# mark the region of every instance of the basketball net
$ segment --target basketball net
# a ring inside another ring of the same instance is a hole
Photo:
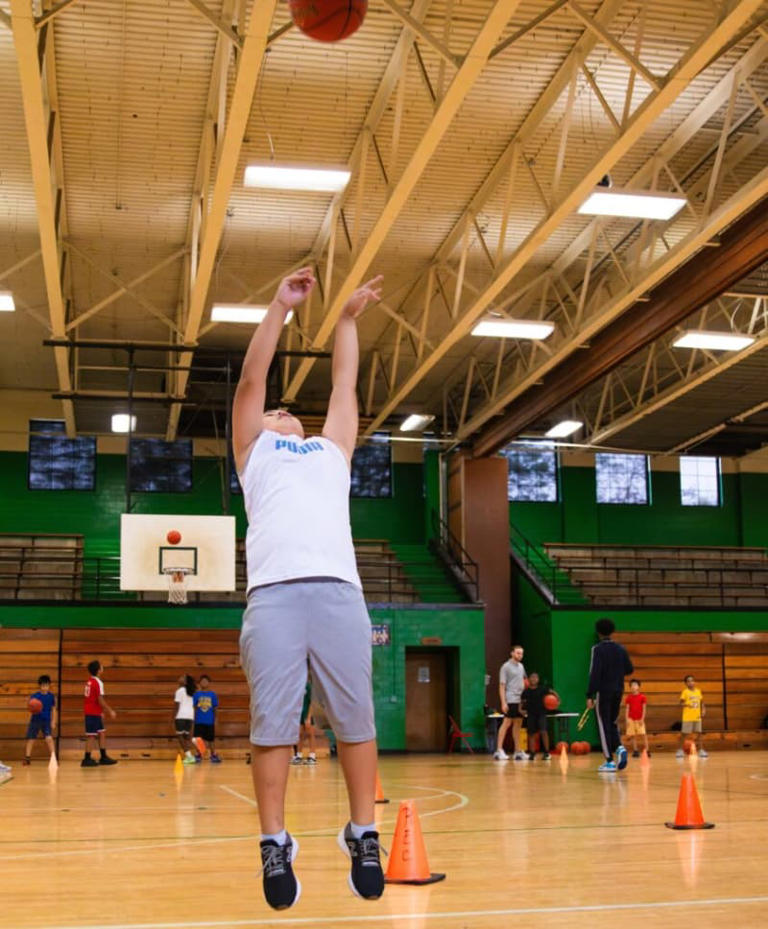
[[[191,573],[190,569],[177,567],[163,568],[163,572],[166,576],[168,580],[168,602],[175,605],[182,605],[187,603],[187,586],[186,581],[187,575]]]

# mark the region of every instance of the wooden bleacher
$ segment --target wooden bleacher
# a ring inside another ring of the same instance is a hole
[[[768,730],[762,728],[768,709],[768,633],[668,632],[622,632],[614,637],[627,648],[635,668],[634,676],[642,681],[642,688],[648,699],[646,720],[651,748],[675,748],[680,735],[670,727],[681,718],[679,699],[686,674],[693,674],[703,694],[706,711],[704,722],[706,748],[750,747],[757,745],[768,747]],[[623,732],[625,715],[622,710],[621,727]]]
[[[80,600],[83,564],[83,535],[1,533],[0,538],[0,600],[26,600],[37,599],[60,600]]]
[[[548,555],[592,604],[615,606],[654,606],[726,608],[750,607],[768,609],[768,552],[762,548],[598,545],[546,543],[544,547]]]

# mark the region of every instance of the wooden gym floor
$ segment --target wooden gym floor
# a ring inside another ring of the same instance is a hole
[[[301,901],[291,910],[277,915],[264,904],[258,876],[257,822],[250,784],[250,770],[241,760],[187,767],[177,775],[169,762],[125,762],[114,768],[82,770],[76,762],[64,762],[53,780],[40,754],[31,768],[14,767],[14,778],[0,787],[0,925],[5,929],[191,929],[270,926],[483,929],[512,926],[590,929],[608,922],[626,927],[765,927],[768,923],[768,842],[768,753],[719,752],[697,765],[696,776],[705,818],[717,824],[710,832],[672,832],[662,824],[674,817],[681,773],[690,767],[668,753],[655,755],[646,770],[633,760],[624,775],[596,776],[597,755],[573,759],[565,772],[558,763],[496,763],[487,756],[384,756],[380,762],[381,779],[391,803],[377,808],[385,846],[390,842],[399,799],[417,797],[431,870],[447,872],[446,881],[427,887],[389,886],[379,903],[356,900],[347,889],[345,860],[335,845],[335,833],[345,818],[345,794],[338,763],[325,759],[316,766],[290,769],[288,828],[301,840],[296,870],[304,887]]]

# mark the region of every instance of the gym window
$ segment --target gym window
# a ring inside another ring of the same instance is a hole
[[[679,458],[680,473],[681,505],[686,506],[719,506],[721,502],[720,495],[720,476],[719,459],[715,457],[693,456],[687,456]]]
[[[523,447],[517,446],[508,446],[500,452],[508,461],[508,500],[519,502],[523,501],[534,502],[556,502],[558,498],[557,479],[557,462],[556,453],[549,443],[542,443],[543,447],[532,445]]]
[[[351,497],[382,498],[393,497],[392,485],[391,448],[388,435],[379,434],[371,437],[367,443],[356,448],[353,455],[351,465],[351,491]]]
[[[34,419],[29,422],[28,467],[28,486],[30,490],[95,490],[96,437],[79,437],[71,439],[66,436],[65,421]]]
[[[130,439],[130,488],[132,492],[156,492],[175,493],[192,491],[193,448],[191,439],[182,439],[171,442],[152,438]]]
[[[647,456],[638,454],[626,454],[596,453],[595,458],[597,503],[646,505],[649,501],[648,472]]]

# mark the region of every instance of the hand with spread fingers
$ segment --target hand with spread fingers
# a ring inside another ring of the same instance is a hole
[[[376,302],[381,299],[383,275],[378,275],[364,284],[356,290],[352,294],[345,304],[341,315],[355,319],[361,315],[370,303]]]
[[[286,310],[292,309],[299,305],[309,294],[317,282],[311,268],[307,266],[300,269],[285,277],[281,282],[273,300]]]

